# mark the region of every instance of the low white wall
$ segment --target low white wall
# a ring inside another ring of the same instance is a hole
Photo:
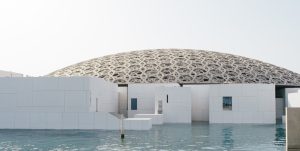
[[[160,87],[164,86],[169,87],[176,86],[180,86],[177,84],[128,84],[128,117],[130,118],[134,117],[135,114],[154,114],[155,112],[155,90]],[[137,110],[131,110],[131,98],[137,98]]]
[[[151,118],[153,126],[154,125],[162,125],[164,120],[163,118],[163,114],[135,114],[134,118]]]
[[[117,118],[109,113],[105,112],[95,112],[77,113],[55,112],[6,112],[0,114],[0,129],[90,129],[113,130],[120,130],[120,125],[121,121]],[[152,128],[151,118],[143,119],[138,118],[136,119],[124,119],[124,126],[125,130],[148,130]]]
[[[95,78],[81,77],[60,78],[48,77],[38,77],[36,78],[0,78],[0,112],[13,111],[17,112],[22,111],[35,112],[33,111],[42,112],[81,112],[96,111],[96,101],[98,98],[98,111],[115,112],[117,111],[117,85],[106,81],[102,79]]]
[[[0,78],[0,112],[36,112],[85,112],[89,111],[89,94],[88,83],[87,79],[72,78],[48,78],[40,77],[38,78]]]
[[[3,129],[96,129],[119,130],[119,119],[106,112],[87,112],[85,113],[81,112],[74,113],[68,112],[5,112],[0,114],[0,128]]]
[[[0,128],[20,128],[24,129],[28,128],[55,129],[89,129],[93,127],[94,113],[96,110],[104,112],[117,112],[117,85],[103,80],[103,79],[84,77],[43,77],[29,78],[0,78]],[[81,125],[80,122],[85,120],[90,124]],[[96,109],[96,100],[98,100],[98,109]],[[102,122],[107,122],[106,120]]]
[[[155,99],[157,103],[160,99],[162,102],[162,112],[164,120],[164,123],[191,123],[191,89],[186,87],[160,87],[156,89],[155,98]],[[167,98],[168,95],[168,100]]]
[[[187,87],[191,88],[192,102],[192,121],[209,121],[209,94],[210,86],[208,85],[185,85],[182,87]]]
[[[300,107],[300,88],[285,88],[285,93],[286,107]]]
[[[209,106],[209,122],[212,123],[275,123],[276,116],[275,111],[275,85],[269,84],[219,84],[217,85],[211,85],[210,91]],[[223,96],[232,96],[232,111],[223,110]]]
[[[124,128],[127,130],[150,130],[152,127],[152,122],[151,118],[126,118],[128,119],[124,119]]]

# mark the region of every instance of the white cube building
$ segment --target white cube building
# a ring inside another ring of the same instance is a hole
[[[125,129],[136,130],[150,129],[152,125],[167,123],[182,123],[189,124],[196,121],[202,121],[212,123],[248,123],[271,124],[281,120],[285,114],[285,107],[300,107],[300,96],[300,75],[289,70],[256,60],[234,55],[200,50],[180,49],[159,49],[153,50],[134,51],[101,57],[82,62],[56,71],[44,77],[32,78],[0,78],[0,128],[17,128],[82,129],[120,129],[120,114],[124,115],[126,119],[122,122]]]

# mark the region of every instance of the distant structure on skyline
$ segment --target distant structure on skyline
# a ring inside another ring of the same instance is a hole
[[[23,74],[19,73],[12,72],[10,71],[6,71],[0,70],[0,77],[23,77]]]

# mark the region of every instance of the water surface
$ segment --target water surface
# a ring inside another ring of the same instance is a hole
[[[217,150],[224,151],[228,150],[245,151],[258,151],[262,150],[267,151],[284,151],[285,147],[285,130],[282,124],[277,125],[273,124],[267,125],[233,124],[220,124],[194,123],[192,125],[180,124],[166,124],[162,126],[153,126],[152,130],[148,131],[125,131],[125,141],[120,140],[120,133],[116,131],[90,130],[0,130],[0,150],[32,151],[34,150],[49,151],[70,151],[117,150],[200,150]]]

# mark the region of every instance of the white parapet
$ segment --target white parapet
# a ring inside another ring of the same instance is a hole
[[[127,130],[150,130],[152,127],[152,122],[151,118],[126,118],[128,119],[124,119],[124,128]]]
[[[136,114],[135,113],[134,118],[151,118],[152,120],[152,124],[155,125],[162,125],[163,123],[163,114]]]

